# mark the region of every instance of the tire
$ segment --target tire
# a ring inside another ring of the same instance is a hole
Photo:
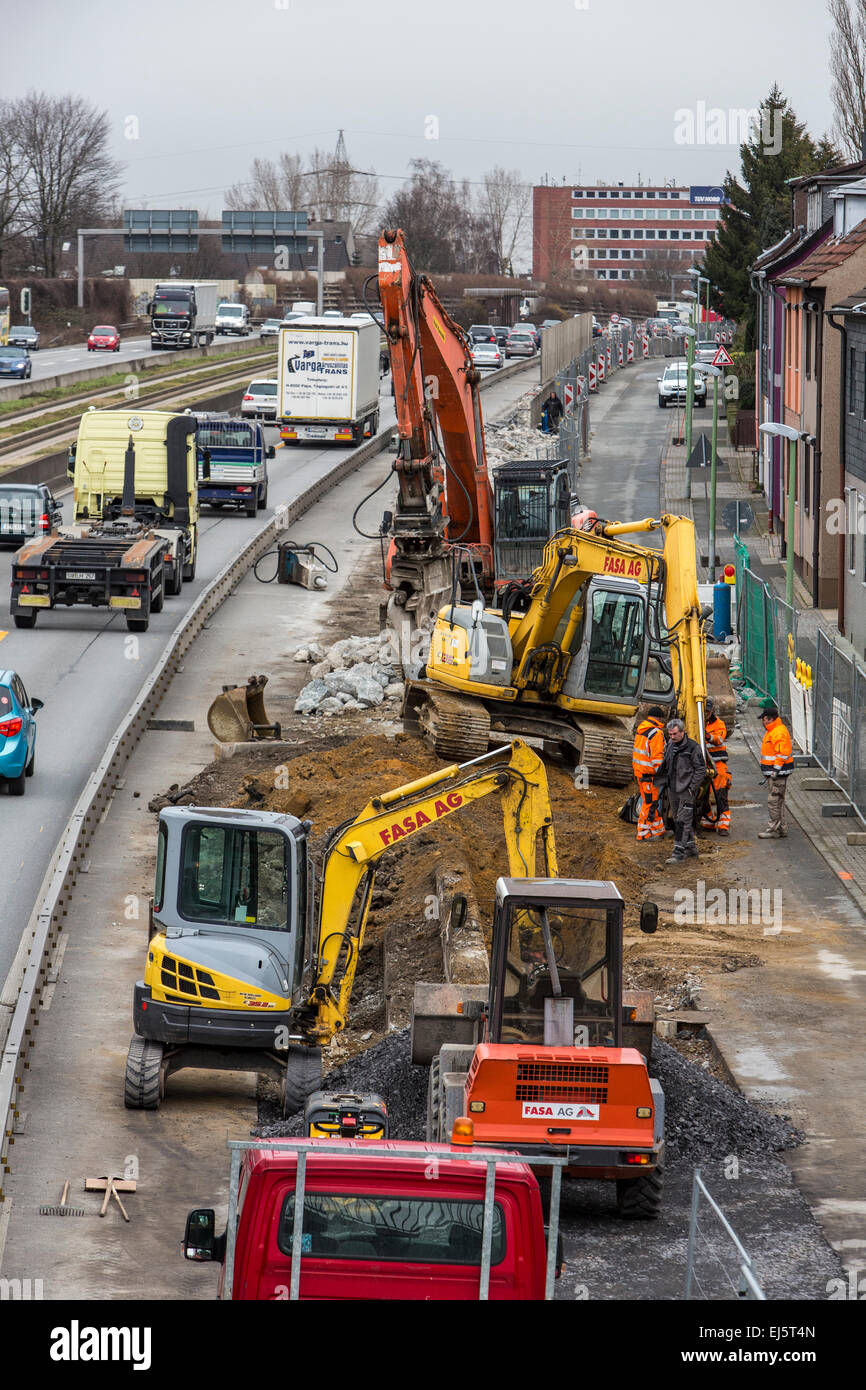
[[[196,568],[197,554],[194,553],[191,562],[182,566],[182,582],[190,582],[195,578]]]
[[[176,596],[181,593],[183,580],[179,570],[177,566],[173,565],[171,569],[167,574],[165,582],[166,586],[166,592],[169,597]]]
[[[151,600],[151,613],[159,613],[163,610],[165,594],[165,578],[163,578],[163,585],[160,589],[158,595],[152,595]]]
[[[666,398],[659,396],[658,401],[659,408],[665,409],[667,404]]]
[[[380,425],[380,411],[377,409],[371,418],[370,425],[371,433],[371,437],[375,437],[378,432]]]
[[[126,619],[127,627],[130,632],[140,633],[147,632],[149,625],[149,618],[132,617],[128,615]]]
[[[9,794],[15,796],[23,796],[26,788],[26,771],[24,771],[17,777],[7,779],[7,783]]]
[[[268,487],[265,485],[264,491],[260,493],[257,502],[257,510],[264,510],[267,508],[268,498]]]
[[[25,769],[25,777],[32,777],[35,770],[35,744],[29,761]]]
[[[255,519],[258,508],[258,504],[257,502],[252,506],[248,506],[244,507],[245,515],[249,518]]]
[[[655,1169],[635,1179],[617,1180],[617,1213],[622,1219],[635,1220],[647,1220],[656,1219],[661,1212],[664,1178],[664,1170],[662,1165],[658,1165]]]
[[[14,614],[14,623],[16,628],[25,629],[31,629],[35,627],[38,615],[37,613],[29,614]]]
[[[309,1047],[289,1045],[285,1074],[281,1087],[281,1101],[283,1117],[288,1118],[304,1108],[308,1095],[321,1087],[322,1073],[321,1049],[317,1047]]]
[[[140,1110],[157,1110],[164,1095],[164,1083],[162,1066],[164,1049],[163,1044],[136,1036],[132,1038],[129,1048],[126,1065],[124,1093],[124,1104],[126,1108]]]

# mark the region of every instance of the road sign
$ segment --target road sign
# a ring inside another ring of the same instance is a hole
[[[617,313],[611,313],[610,316],[609,321],[611,325],[617,325],[620,321],[620,315]]]
[[[588,368],[588,382],[590,392],[597,390],[597,377],[596,364],[590,361]]]
[[[563,391],[563,407],[565,416],[572,413],[574,401],[574,387],[569,383],[565,383]]]
[[[708,436],[702,433],[697,437],[686,465],[687,469],[710,467],[712,459],[711,448]]]
[[[719,367],[733,367],[734,365],[731,357],[727,350],[724,346],[720,346],[713,359],[713,365]]]
[[[285,253],[307,255],[310,242],[307,236],[307,212],[282,211],[224,210],[221,215],[222,227],[222,249],[224,253],[238,252],[268,254],[273,255],[279,247],[285,249]]]
[[[627,344],[627,362],[631,364],[634,360],[634,344],[632,340],[629,340]]]
[[[198,212],[194,210],[176,209],[151,210],[147,209],[130,209],[123,213],[124,237],[124,250],[131,252],[196,252],[199,246],[198,231]]]
[[[747,534],[754,521],[754,512],[750,503],[745,500],[736,499],[725,504],[721,512],[721,516],[723,523],[728,530],[736,534]]]

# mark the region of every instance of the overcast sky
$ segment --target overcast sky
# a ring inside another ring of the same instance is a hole
[[[529,182],[664,181],[711,185],[737,164],[736,145],[677,144],[675,112],[708,108],[754,108],[777,80],[813,136],[829,130],[828,18],[823,0],[720,0],[714,5],[640,0],[301,0],[16,0],[1,0],[4,94],[17,97],[31,88],[80,94],[110,113],[113,151],[125,164],[125,197],[134,205],[193,207],[218,215],[226,187],[246,177],[252,157],[333,146],[342,126],[354,167],[377,170],[386,196],[405,176],[410,158],[435,158],[461,177],[476,180],[495,163],[520,170]]]

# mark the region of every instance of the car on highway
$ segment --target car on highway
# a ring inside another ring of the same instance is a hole
[[[241,400],[241,415],[247,417],[269,419],[276,419],[277,410],[278,384],[277,379],[258,379],[251,382]]]
[[[703,363],[713,364],[715,357],[719,350],[719,344],[711,340],[699,340],[696,342],[695,355],[696,360]]]
[[[658,384],[658,408],[666,408],[669,403],[684,404],[687,397],[687,363],[683,361],[667,364],[662,377],[657,378]],[[694,371],[694,404],[700,407],[706,406],[707,394],[706,380],[700,372]]]
[[[26,779],[35,771],[36,714],[43,706],[43,701],[28,697],[19,675],[14,670],[0,670],[0,779],[4,780],[10,794],[20,796],[25,793]]]
[[[38,350],[40,335],[36,329],[28,325],[19,325],[10,327],[7,341],[9,346],[24,347],[33,352]]]
[[[487,342],[496,343],[496,338],[495,331],[492,325],[475,324],[470,326],[469,331],[469,337],[472,342]]]
[[[497,344],[503,352],[511,329],[505,326],[496,325],[494,328],[495,339]]]
[[[262,323],[259,331],[261,338],[278,337],[280,328],[281,320],[277,318],[268,318]]]
[[[480,341],[474,341],[471,348],[471,354],[474,365],[479,368],[485,367],[498,368],[503,365],[502,351],[496,342]]]
[[[20,545],[35,536],[50,533],[62,518],[62,506],[54,497],[47,484],[34,484],[0,483],[0,542]]]
[[[340,310],[329,309],[323,311],[322,318],[337,318],[342,319],[344,316]]]
[[[32,364],[27,350],[19,347],[3,346],[0,349],[0,376],[8,376],[23,379],[29,379],[32,371]]]
[[[518,330],[514,329],[509,333],[506,343],[505,350],[505,358],[516,357],[533,357],[536,353],[537,347],[534,335],[531,331],[522,328]]]
[[[541,327],[542,332],[550,327],[556,326],[562,321],[558,319],[547,319],[542,322]]]
[[[537,325],[527,321],[512,326],[512,331],[527,331],[531,333],[535,343],[536,349],[540,350],[541,342],[541,332]]]
[[[120,336],[116,327],[109,325],[96,325],[87,338],[87,351],[101,350],[120,351]]]

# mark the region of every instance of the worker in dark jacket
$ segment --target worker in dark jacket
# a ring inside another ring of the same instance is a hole
[[[658,789],[666,788],[674,824],[674,848],[668,864],[681,862],[686,858],[697,857],[698,853],[694,832],[694,810],[696,797],[707,771],[704,756],[699,745],[686,735],[684,722],[677,717],[667,722],[668,739],[661,768],[655,779],[655,784]]]
[[[548,432],[557,434],[563,413],[562,403],[554,390],[551,390],[542,407],[543,428]]]

